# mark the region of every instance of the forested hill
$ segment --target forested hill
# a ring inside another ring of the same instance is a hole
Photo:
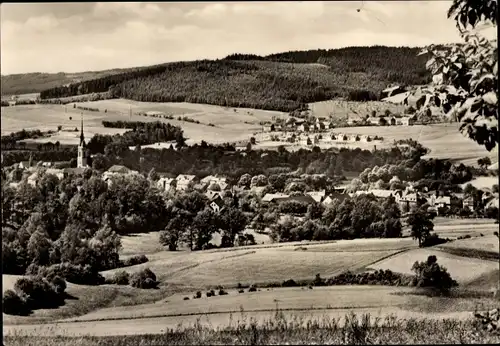
[[[220,60],[206,60],[171,63],[147,67],[72,84],[48,89],[41,92],[41,99],[64,97],[111,90],[113,96],[141,101],[160,102],[193,102],[235,107],[244,107],[286,111],[297,109],[304,103],[327,100],[336,97],[345,97],[349,99],[362,101],[378,98],[381,91],[390,84],[425,84],[430,78],[425,68],[426,56],[417,56],[419,48],[373,46],[375,47],[354,47],[331,50],[316,50],[289,52],[264,56],[236,54]]]
[[[138,68],[133,68],[129,69],[116,69],[100,71],[92,71],[76,73],[66,73],[62,72],[56,73],[29,73],[21,74],[1,75],[1,95],[13,95],[38,93],[49,88],[80,82],[86,80],[94,79],[109,75],[122,73],[128,71],[136,70]]]

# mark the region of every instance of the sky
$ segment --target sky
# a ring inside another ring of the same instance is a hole
[[[263,55],[293,50],[326,49],[356,46],[384,45],[391,46],[422,46],[433,43],[461,42],[454,20],[445,18],[451,1],[429,1],[354,1],[330,2],[310,1],[282,2],[152,2],[90,3],[2,3],[0,7],[1,63],[1,74],[37,72],[79,72],[150,65],[174,61],[222,58],[231,53],[249,53]]]

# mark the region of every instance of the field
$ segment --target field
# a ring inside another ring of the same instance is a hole
[[[490,261],[463,257],[454,255],[435,249],[414,249],[378,262],[369,266],[370,268],[387,270],[388,269],[394,272],[412,274],[411,267],[417,261],[425,261],[429,255],[436,255],[439,264],[447,268],[451,276],[460,284],[466,284],[471,282],[483,275],[498,269],[498,263],[494,261]]]
[[[85,134],[87,139],[96,134],[107,134],[124,133],[123,129],[103,128],[102,120],[164,121],[183,128],[188,144],[199,143],[203,140],[212,143],[234,142],[243,145],[253,136],[262,131],[261,122],[279,118],[286,119],[288,115],[282,112],[240,108],[230,108],[203,104],[139,102],[121,99],[79,103],[77,105],[98,108],[100,112],[85,111]],[[429,158],[446,158],[472,165],[477,165],[477,158],[488,156],[493,162],[497,162],[498,148],[489,153],[483,148],[459,133],[457,124],[440,124],[427,126],[365,127],[337,128],[331,132],[340,133],[366,135],[378,135],[384,137],[383,142],[352,142],[324,141],[319,144],[320,148],[337,147],[361,148],[371,150],[375,144],[379,148],[389,147],[395,140],[413,138],[430,149]],[[1,126],[3,134],[26,129],[56,130],[58,125],[62,125],[65,130],[79,128],[81,111],[69,105],[26,105],[2,108]],[[349,114],[365,114],[374,110],[379,113],[388,109],[395,112],[400,111],[400,106],[382,102],[370,102],[362,103],[339,101],[310,103],[311,113],[316,116],[332,116],[336,118],[342,118]],[[256,148],[274,149],[283,144],[289,150],[297,150],[304,147],[304,144],[290,144],[258,139],[263,136],[259,134]],[[78,133],[62,131],[52,136],[49,141],[58,141],[62,144],[78,144]],[[174,116],[175,120],[136,115],[140,112],[160,112]],[[190,118],[200,124],[176,120],[178,116]],[[34,141],[48,141],[47,137]]]
[[[462,188],[469,184],[470,184],[478,189],[492,189],[493,185],[497,184],[498,186],[499,181],[499,177],[489,177],[481,176],[483,177],[478,177],[465,184],[462,184]]]
[[[430,152],[424,158],[448,159],[470,165],[477,165],[477,159],[482,157],[487,156],[494,162],[498,161],[498,147],[489,152],[484,148],[462,135],[458,130],[458,124],[447,124],[404,126],[394,126],[380,127],[376,126],[364,127],[338,128],[333,130],[334,133],[354,134],[365,135],[378,135],[384,138],[383,144],[377,143],[377,148],[381,148],[392,144],[394,140],[408,139],[411,138],[418,141],[425,147],[429,148]],[[373,148],[373,143],[365,143],[366,146]]]

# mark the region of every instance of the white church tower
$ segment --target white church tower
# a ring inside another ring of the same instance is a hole
[[[77,168],[83,168],[88,167],[88,160],[86,156],[86,146],[84,137],[83,126],[83,112],[81,115],[81,129],[80,142],[78,148]]]

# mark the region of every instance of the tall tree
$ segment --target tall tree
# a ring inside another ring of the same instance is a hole
[[[419,244],[419,247],[421,247],[426,238],[429,236],[431,231],[433,231],[434,224],[427,213],[420,209],[418,209],[408,217],[408,223],[411,227],[411,234],[413,238],[418,240]]]

